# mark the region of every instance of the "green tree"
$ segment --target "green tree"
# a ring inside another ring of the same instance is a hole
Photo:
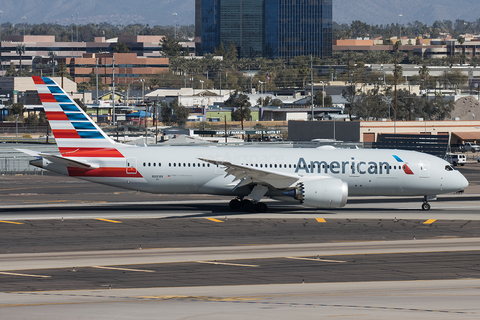
[[[179,43],[179,41],[175,40],[173,37],[166,35],[163,39],[161,43],[163,53],[169,58],[172,58],[179,57],[181,53],[182,47]]]
[[[238,91],[234,91],[230,96],[225,103],[226,107],[231,108],[236,111],[232,111],[232,121],[242,121],[241,111],[242,113],[241,106],[243,110],[243,120],[249,120],[251,113],[250,109],[251,105],[247,95],[240,93],[239,95]]]
[[[19,115],[23,120],[23,115],[26,110],[26,109],[23,104],[24,103],[15,103],[17,104],[12,104],[11,108],[12,112],[12,114],[17,115]]]
[[[169,103],[164,102],[162,103],[161,112],[162,122],[166,125],[171,125],[175,124],[180,125],[184,125],[188,118],[189,113],[189,109],[180,104],[177,97],[174,100]]]
[[[322,106],[323,104],[326,106],[331,106],[332,104],[332,98],[331,96],[327,94],[324,99],[322,99],[323,95],[323,92],[319,91],[317,91],[314,96],[314,101],[313,99],[314,104],[318,106]]]
[[[27,118],[26,118],[24,122],[29,126],[37,126],[39,122],[39,119],[36,113],[34,112],[30,112],[32,113],[29,113]]]
[[[235,45],[234,41],[232,41],[229,46],[228,51],[225,55],[225,59],[230,62],[231,62],[237,59],[238,58],[238,54],[237,49]]]
[[[223,42],[220,42],[219,46],[215,48],[214,53],[215,56],[225,56],[226,52],[225,48],[223,44]]]
[[[125,43],[117,42],[117,43],[112,49],[113,52],[118,53],[130,53],[130,49],[128,47]]]
[[[9,67],[6,72],[5,76],[8,77],[16,76],[17,74],[17,72],[15,66],[13,62],[11,62]]]

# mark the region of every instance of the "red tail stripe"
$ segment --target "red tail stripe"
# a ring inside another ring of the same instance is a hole
[[[32,76],[32,78],[35,84],[38,85],[43,85],[45,84],[42,78],[43,77],[37,76]]]
[[[142,178],[142,175],[138,171],[134,174],[127,174],[126,167],[106,167],[97,169],[89,170],[80,168],[72,167],[68,167],[69,176],[78,177],[103,177],[134,178]]]
[[[104,157],[121,158],[125,158],[117,149],[113,148],[85,148],[63,147],[58,148],[60,152],[63,156],[72,157]]]
[[[58,120],[65,121],[69,121],[68,117],[67,116],[64,112],[60,111],[47,111],[46,114],[49,121],[54,121]]]
[[[64,129],[66,130],[60,129],[55,129],[57,130],[52,130],[54,137],[57,139],[66,138],[64,139],[72,138],[76,138],[80,139],[81,138],[76,130],[70,130]]]
[[[53,95],[54,94],[48,93],[39,93],[39,97],[40,97],[42,103],[55,102],[57,102]]]

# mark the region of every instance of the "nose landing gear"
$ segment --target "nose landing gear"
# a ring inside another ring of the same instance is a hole
[[[427,211],[431,208],[429,203],[428,202],[428,201],[432,201],[437,200],[437,196],[436,195],[432,195],[430,196],[424,196],[424,201],[421,207],[423,209],[421,210]]]

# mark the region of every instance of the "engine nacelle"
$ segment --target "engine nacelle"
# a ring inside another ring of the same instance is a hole
[[[340,179],[328,177],[323,177],[325,178],[310,179],[300,182],[295,189],[284,193],[286,195],[292,196],[297,200],[301,202],[304,206],[318,208],[337,208],[345,206],[348,198],[348,184]]]

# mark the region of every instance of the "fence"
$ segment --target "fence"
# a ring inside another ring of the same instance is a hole
[[[47,145],[13,144],[4,144],[0,146],[0,175],[14,175],[18,174],[29,175],[44,175],[45,170],[30,165],[29,162],[35,158],[15,149],[16,148],[20,148],[32,150],[39,152],[42,152],[58,154],[58,149],[55,145],[51,146]]]

